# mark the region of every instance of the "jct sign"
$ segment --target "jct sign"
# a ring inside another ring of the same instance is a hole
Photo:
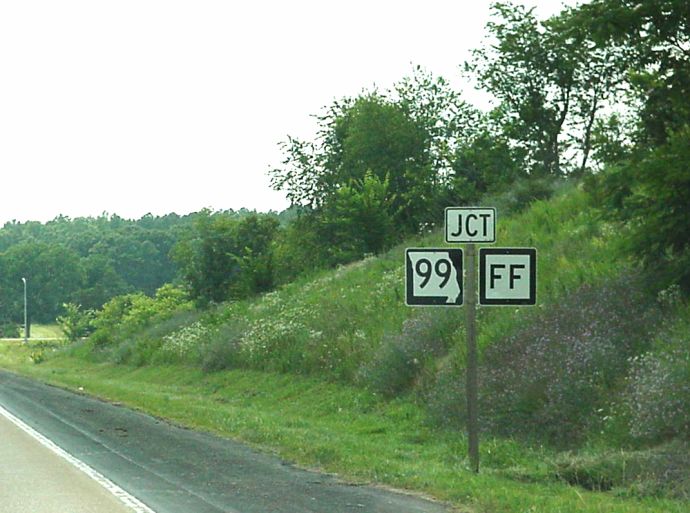
[[[445,211],[445,223],[446,231],[445,240],[449,243],[491,243],[495,242],[495,235],[496,213],[495,208],[489,207],[448,207]]]
[[[479,268],[479,304],[484,305],[536,305],[536,248],[480,248]]]

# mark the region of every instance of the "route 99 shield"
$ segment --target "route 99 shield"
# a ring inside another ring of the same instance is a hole
[[[406,252],[406,305],[411,306],[461,306],[463,302],[463,255],[461,249],[439,248],[408,248]]]

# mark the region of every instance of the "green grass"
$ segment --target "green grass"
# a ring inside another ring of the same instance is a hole
[[[31,327],[31,339],[38,338],[64,338],[64,334],[59,326],[54,324],[33,324]],[[22,329],[22,337],[23,335],[23,327]]]
[[[482,439],[482,473],[477,476],[467,470],[465,437],[429,428],[423,410],[408,400],[384,402],[371,393],[352,387],[309,378],[244,370],[226,371],[209,375],[188,367],[176,366],[136,368],[90,363],[78,358],[61,355],[36,366],[29,361],[30,348],[7,342],[0,344],[0,366],[52,383],[76,389],[163,417],[186,426],[211,432],[246,442],[305,466],[337,473],[354,482],[366,483],[373,482],[421,492],[450,503],[464,511],[495,513],[550,512],[663,513],[687,511],[687,503],[665,499],[617,497],[615,493],[589,492],[562,483],[555,478],[552,453],[545,449],[530,449],[510,440]]]
[[[30,339],[63,339],[64,335],[60,327],[56,324],[31,324]],[[19,338],[24,338],[24,328],[22,324],[20,328]]]

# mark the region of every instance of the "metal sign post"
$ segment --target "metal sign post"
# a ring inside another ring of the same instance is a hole
[[[478,474],[479,470],[479,435],[478,412],[478,369],[476,323],[476,306],[475,247],[474,243],[468,243],[466,247],[466,261],[465,265],[467,272],[466,324],[467,356],[466,367],[466,390],[467,414],[468,453],[471,470]]]
[[[445,209],[445,240],[449,243],[466,243],[465,250],[466,287],[467,291],[465,303],[466,344],[467,348],[466,359],[466,392],[468,455],[471,471],[479,473],[479,420],[477,331],[476,318],[477,313],[476,274],[476,250],[475,243],[493,243],[496,239],[496,209],[491,207],[450,207]]]

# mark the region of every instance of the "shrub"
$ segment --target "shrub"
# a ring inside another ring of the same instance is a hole
[[[364,365],[360,371],[360,380],[371,389],[387,397],[399,396],[410,389],[423,371],[436,358],[446,353],[461,317],[456,310],[449,309],[433,310],[425,310],[404,322],[400,333],[386,336],[372,360]]]
[[[176,312],[187,311],[191,309],[192,305],[181,290],[171,285],[165,285],[157,290],[156,295],[152,298],[140,293],[117,296],[106,303],[100,311],[96,313],[93,322],[95,330],[90,339],[96,349],[101,349],[105,346],[141,335],[147,327],[171,318]]]
[[[19,338],[20,334],[20,330],[19,326],[15,323],[6,322],[4,323],[0,323],[0,338]]]
[[[128,339],[113,347],[109,356],[110,360],[117,364],[127,364],[139,367],[149,364],[154,358],[161,344],[161,340],[144,337],[137,337],[139,338]]]
[[[92,330],[92,321],[94,313],[92,310],[82,310],[80,305],[72,303],[64,303],[63,308],[65,312],[64,315],[57,317],[56,321],[60,326],[68,341],[75,342],[80,338],[85,336]]]
[[[559,187],[563,186],[567,182],[550,177],[539,178],[529,177],[517,179],[502,191],[497,193],[490,194],[484,198],[483,203],[495,206],[502,216],[523,211],[536,201],[549,199]]]
[[[179,362],[191,362],[199,359],[200,350],[200,346],[206,343],[213,332],[212,328],[200,321],[195,322],[167,335],[163,337],[156,358],[166,363]]]
[[[241,351],[241,342],[245,330],[245,326],[237,323],[229,323],[222,326],[211,334],[207,344],[201,350],[201,365],[204,372],[214,372],[239,366],[243,363]]]
[[[632,359],[632,365],[625,397],[625,404],[630,415],[630,432],[634,437],[653,440],[659,440],[680,437],[690,440],[690,351],[687,346],[659,354],[650,353]]]
[[[571,446],[581,442],[591,428],[599,426],[609,407],[611,393],[621,386],[629,366],[629,358],[642,352],[649,346],[650,334],[660,316],[658,310],[648,301],[636,281],[627,276],[598,286],[584,285],[547,310],[536,314],[524,325],[504,338],[493,342],[484,352],[480,370],[480,419],[483,429],[498,434],[510,436],[516,435],[559,446]],[[434,418],[441,423],[465,423],[464,372],[449,366],[440,372],[426,399]]]

